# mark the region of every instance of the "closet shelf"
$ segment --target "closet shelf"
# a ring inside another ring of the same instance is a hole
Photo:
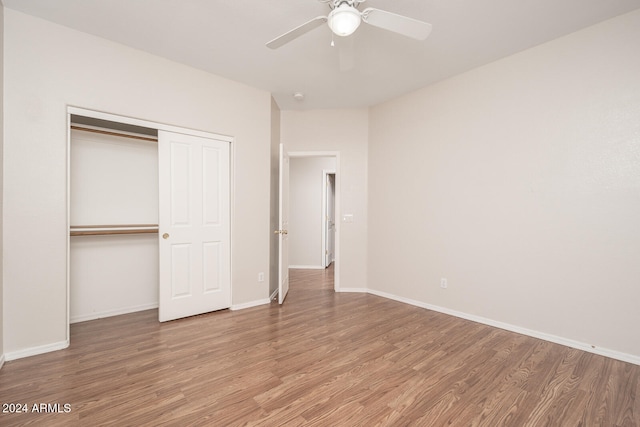
[[[144,234],[157,233],[159,228],[157,224],[121,224],[117,225],[74,225],[70,226],[70,236],[110,235],[137,234]]]

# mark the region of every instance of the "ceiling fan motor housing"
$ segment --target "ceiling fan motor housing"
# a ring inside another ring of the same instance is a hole
[[[354,5],[354,1],[344,0],[340,1],[336,0],[334,9],[332,10],[328,16],[328,24],[331,30],[338,36],[349,36],[358,28],[361,22],[361,12],[357,10]]]

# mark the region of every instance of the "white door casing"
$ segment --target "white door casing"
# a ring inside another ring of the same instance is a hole
[[[159,130],[158,135],[159,177],[159,282],[159,321],[166,321],[231,307],[230,254],[230,203],[229,142]]]
[[[289,243],[288,239],[289,211],[289,157],[285,150],[284,144],[280,144],[279,165],[279,229],[275,231],[279,236],[279,265],[278,269],[279,297],[279,304],[283,304],[289,288]]]

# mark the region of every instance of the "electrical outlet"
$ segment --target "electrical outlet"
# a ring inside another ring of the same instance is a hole
[[[264,272],[260,272],[259,274],[258,272],[258,282],[264,282],[265,279]]]
[[[448,283],[446,278],[441,278],[440,285],[441,288],[446,288],[448,287]]]

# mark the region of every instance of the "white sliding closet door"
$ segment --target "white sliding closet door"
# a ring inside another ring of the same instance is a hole
[[[159,248],[160,258],[159,321],[166,321],[231,307],[230,258],[230,193],[229,170],[229,142],[163,131],[158,132],[159,175]]]

